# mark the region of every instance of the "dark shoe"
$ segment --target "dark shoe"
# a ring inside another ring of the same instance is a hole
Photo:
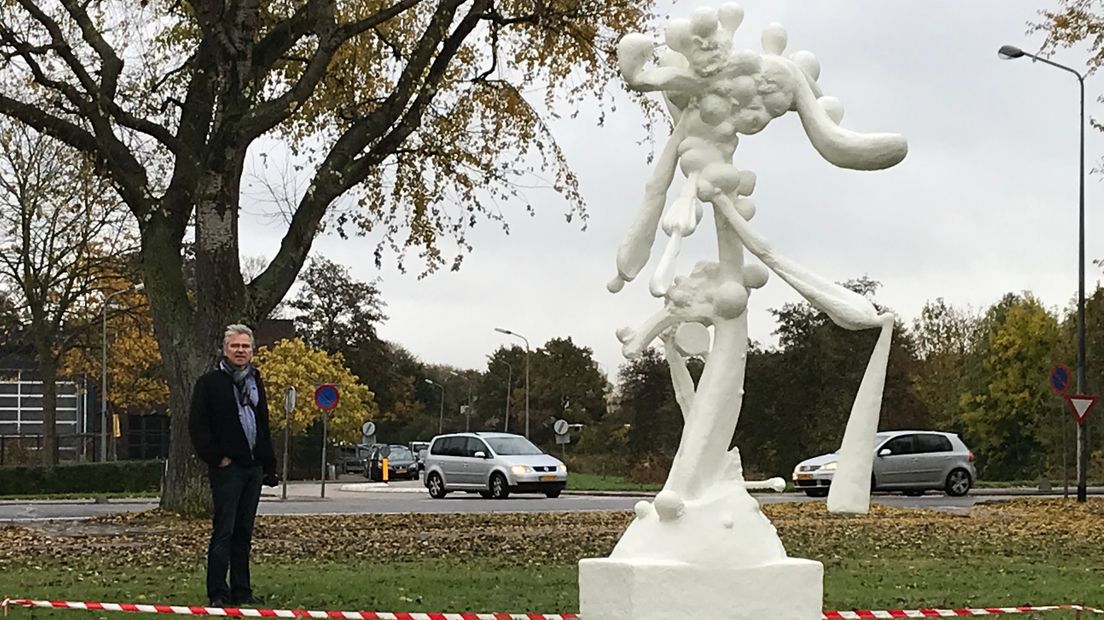
[[[224,608],[228,606],[227,600],[221,597],[215,597],[209,600],[208,607],[213,608]]]
[[[265,601],[264,597],[254,595],[250,595],[242,598],[232,598],[231,603],[238,606],[251,606],[262,605]]]

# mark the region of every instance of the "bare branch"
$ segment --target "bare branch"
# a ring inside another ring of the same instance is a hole
[[[285,39],[281,41],[273,39],[258,45],[258,53],[264,57],[255,59],[255,67],[267,71],[279,56],[287,52],[307,31],[302,30],[310,26],[314,29],[309,31],[319,36],[319,44],[298,81],[281,96],[256,106],[243,120],[241,126],[246,140],[250,141],[261,135],[288,118],[311,96],[326,73],[335,52],[352,38],[372,29],[417,5],[425,0],[402,0],[366,19],[339,26],[334,22],[333,3],[319,0],[302,7],[281,31]],[[312,9],[314,16],[307,14],[308,8]],[[259,80],[258,74],[253,80]]]
[[[94,136],[84,129],[68,121],[44,112],[37,106],[30,105],[0,94],[0,113],[18,120],[24,123],[43,134],[49,135],[61,141],[75,149],[97,160],[102,159]]]
[[[346,132],[338,141],[317,172],[293,217],[279,251],[267,269],[248,286],[248,302],[253,313],[262,313],[281,299],[293,282],[299,267],[305,259],[322,218],[330,204],[345,191],[364,180],[372,166],[379,164],[417,128],[426,109],[436,95],[449,64],[466,38],[478,24],[483,13],[490,4],[490,0],[476,0],[472,8],[452,33],[448,35],[448,28],[462,0],[448,0],[441,3],[391,95],[375,113]],[[358,158],[357,154],[376,136],[384,135],[370,152]],[[400,125],[384,136],[385,130],[401,119]],[[408,107],[409,99],[416,91],[417,95]],[[424,74],[424,80],[417,79]]]
[[[17,0],[20,5],[37,21],[46,29],[49,34],[58,54],[62,59],[79,82],[86,93],[91,97],[99,90],[97,85],[82,63],[75,55],[70,44],[58,24],[35,4],[34,0]]]
[[[123,62],[117,55],[114,50],[104,39],[89,17],[84,7],[73,0],[62,0],[62,4],[70,15],[80,28],[84,39],[96,52],[100,58],[101,64],[101,81],[99,93],[103,99],[109,101],[114,99],[117,90],[118,80],[123,68]]]

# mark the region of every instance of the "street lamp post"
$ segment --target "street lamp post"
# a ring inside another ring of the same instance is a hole
[[[506,393],[505,414],[504,428],[503,432],[509,432],[509,426],[510,406],[512,387],[512,365],[508,362],[504,360],[499,360],[508,366],[508,376]]]
[[[496,327],[495,331],[503,334],[517,337],[523,340],[526,348],[525,367],[525,435],[528,439],[530,435],[530,417],[529,413],[530,409],[529,368],[529,357],[530,349],[529,342],[526,337],[510,330]]]
[[[141,291],[145,286],[141,283],[126,288],[110,294],[105,297],[102,308],[102,348],[101,371],[101,435],[100,460],[105,463],[108,458],[107,406],[107,330],[106,315],[111,299],[118,295],[132,291]]]
[[[1084,78],[1078,71],[1066,66],[1026,52],[1012,45],[1003,45],[997,53],[1003,59],[1017,59],[1025,56],[1034,60],[1070,72],[1078,78],[1080,89],[1080,142],[1079,175],[1078,246],[1078,276],[1079,280],[1077,304],[1077,345],[1076,390],[1078,394],[1085,394],[1085,258],[1085,224],[1084,209],[1085,199],[1084,156],[1085,135]],[[1089,457],[1087,419],[1077,426],[1077,502],[1087,501],[1087,474]]]
[[[442,434],[443,432],[444,403],[445,397],[445,387],[444,383],[447,383],[447,379],[441,385],[427,378],[424,382],[438,387],[441,391],[440,415],[439,418],[439,427],[438,434]]]
[[[465,416],[465,432],[470,431],[470,414],[473,401],[472,384],[471,380],[466,375],[462,375],[455,372],[450,372],[448,376],[456,377],[464,381],[468,388],[467,405],[463,409]]]

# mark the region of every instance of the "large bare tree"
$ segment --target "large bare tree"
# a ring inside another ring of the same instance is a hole
[[[480,216],[501,220],[500,201],[517,197],[518,180],[538,178],[568,198],[570,215],[583,215],[575,180],[542,119],[521,95],[526,91],[544,92],[544,102],[573,107],[589,93],[603,94],[616,70],[608,60],[621,33],[644,27],[652,0],[1,0],[0,13],[0,111],[93,157],[130,209],[140,226],[144,280],[170,386],[170,405],[175,416],[186,415],[193,381],[211,361],[222,326],[231,321],[261,319],[286,295],[326,218],[344,234],[373,230],[383,238],[375,254],[412,247],[429,269],[456,261],[468,247],[464,234]],[[305,179],[287,214],[288,226],[277,254],[260,275],[246,282],[240,271],[238,234],[243,170],[251,147],[261,141],[287,143]],[[207,497],[198,462],[192,457],[183,422],[174,428],[164,507],[181,512],[202,509]],[[196,293],[186,292],[181,247],[194,221]],[[444,237],[456,246],[455,257],[439,243]]]
[[[56,422],[57,378],[66,356],[84,330],[94,324],[102,286],[115,275],[124,255],[135,250],[128,213],[110,187],[95,175],[87,159],[64,144],[24,126],[4,119],[0,124],[0,285],[23,323],[26,336],[34,350],[43,387],[42,460],[47,466],[58,463],[58,442]]]

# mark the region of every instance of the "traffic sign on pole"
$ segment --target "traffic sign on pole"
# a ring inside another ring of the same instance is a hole
[[[321,409],[325,411],[329,411],[337,407],[339,402],[339,392],[337,386],[330,384],[322,384],[316,387],[314,394],[315,404]]]
[[[1052,367],[1049,376],[1049,383],[1052,390],[1059,394],[1065,394],[1069,388],[1071,380],[1071,372],[1065,365],[1057,364]]]
[[[1067,403],[1074,414],[1078,424],[1082,425],[1093,408],[1097,401],[1098,397],[1094,395],[1078,395],[1066,395],[1065,398]]]

